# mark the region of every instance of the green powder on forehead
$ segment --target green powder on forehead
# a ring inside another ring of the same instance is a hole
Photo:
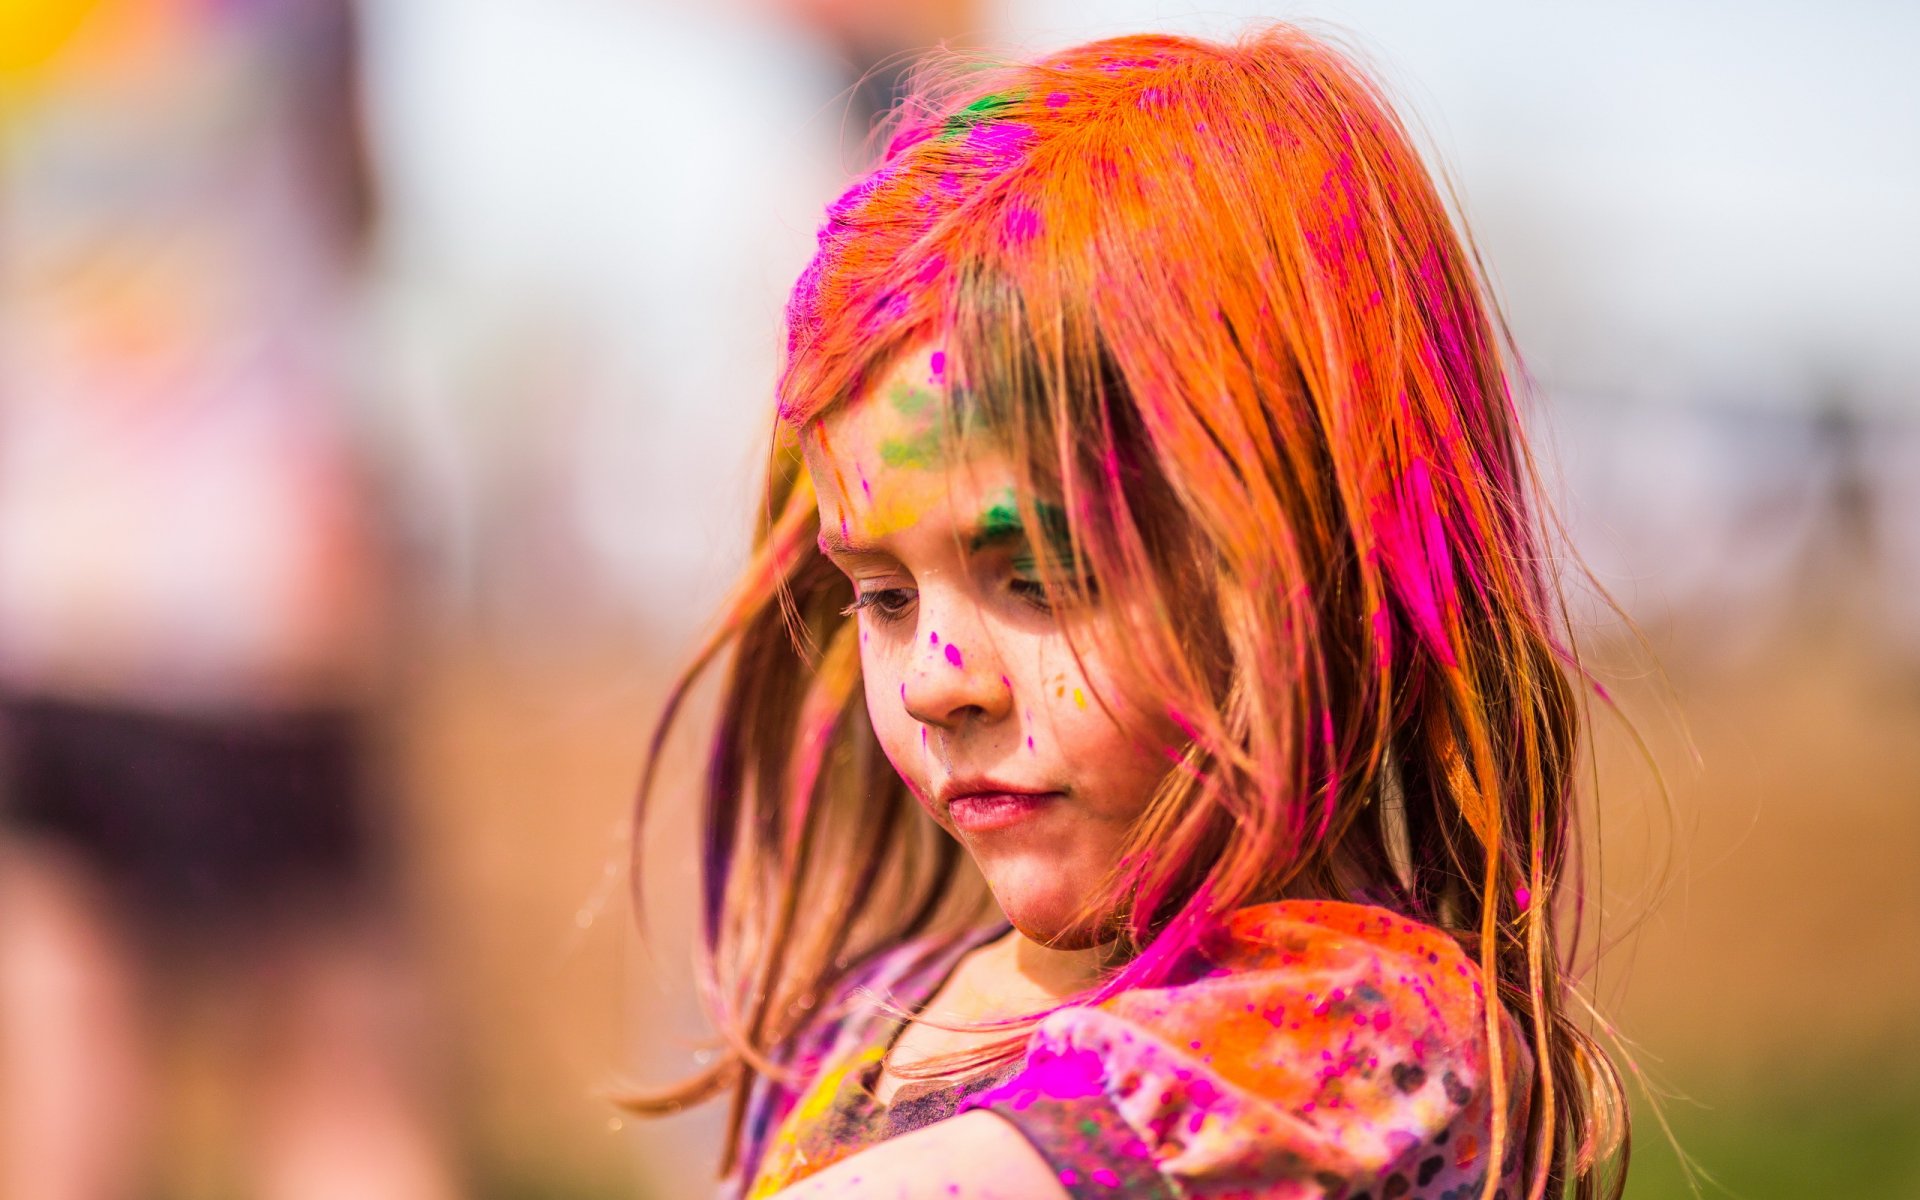
[[[939,465],[942,457],[940,432],[936,429],[904,438],[885,439],[879,447],[883,465],[891,467],[931,468]]]
[[[904,416],[915,417],[923,415],[940,399],[940,395],[932,389],[906,381],[898,381],[893,384],[887,395],[888,401],[897,412]]]
[[[981,415],[966,388],[951,384],[945,391],[908,381],[898,381],[889,387],[884,397],[893,410],[911,423],[911,429],[899,436],[883,440],[879,447],[882,464],[893,467],[934,468],[944,464],[947,432],[942,426],[943,403],[951,403],[961,436],[969,436],[978,431]]]

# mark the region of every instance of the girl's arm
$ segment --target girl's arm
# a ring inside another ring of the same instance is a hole
[[[987,1111],[973,1111],[880,1143],[779,1192],[772,1200],[1071,1200],[1067,1191],[1037,1150],[1009,1122]]]

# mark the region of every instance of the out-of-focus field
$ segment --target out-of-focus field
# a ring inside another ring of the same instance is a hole
[[[1741,661],[1712,663],[1691,657],[1680,629],[1661,636],[1661,654],[1699,757],[1689,763],[1677,726],[1657,713],[1651,684],[1624,695],[1669,777],[1675,833],[1664,893],[1639,931],[1608,960],[1600,991],[1637,1051],[1680,1145],[1705,1174],[1697,1180],[1706,1193],[1755,1198],[1801,1196],[1920,1197],[1920,785],[1920,663],[1894,656],[1863,626],[1805,623]],[[1643,837],[1660,817],[1625,738],[1604,730],[1600,741],[1610,903],[1633,910],[1655,881]],[[1683,1171],[1645,1098],[1636,1107],[1638,1162],[1627,1194],[1644,1199],[1689,1194]]]
[[[1745,1197],[1920,1196],[1920,665],[1888,657],[1871,638],[1845,627],[1804,621],[1749,655],[1712,658],[1678,627],[1652,635],[1667,674],[1609,684],[1667,779],[1671,810],[1619,722],[1600,721],[1603,934],[1616,939],[1593,990],[1627,1038],[1706,1194]],[[636,948],[623,873],[629,795],[666,674],[659,659],[612,638],[517,661],[452,643],[420,657],[396,730],[411,791],[418,891],[435,985],[445,1005],[456,1118],[483,1197],[616,1197],[702,1195],[717,1133],[717,1110],[650,1123],[621,1117],[599,1090],[626,1074],[660,1082],[693,1065],[700,1027],[690,996],[686,941],[693,852],[682,813],[668,819],[651,860],[661,939],[652,957]],[[1636,1155],[1628,1195],[1643,1200],[1688,1195],[1688,1184],[1644,1091],[1636,1091]]]

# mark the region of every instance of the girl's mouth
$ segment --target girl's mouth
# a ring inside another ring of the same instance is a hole
[[[978,792],[957,796],[950,801],[947,811],[956,828],[966,833],[982,833],[1015,825],[1037,814],[1059,797],[1061,793]]]

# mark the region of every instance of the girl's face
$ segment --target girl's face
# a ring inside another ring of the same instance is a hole
[[[896,770],[929,814],[970,851],[1007,918],[1027,938],[1078,949],[1100,938],[1067,926],[1116,860],[1125,835],[1168,769],[1171,722],[1128,708],[1111,663],[1114,617],[1099,601],[1056,612],[1048,608],[1028,530],[1021,527],[1013,461],[986,436],[972,438],[960,458],[943,457],[946,355],[924,347],[901,357],[876,385],[807,429],[803,449],[819,498],[822,549],[854,584],[866,700],[873,728]],[[1039,496],[1034,506],[1058,535],[1057,513]]]

